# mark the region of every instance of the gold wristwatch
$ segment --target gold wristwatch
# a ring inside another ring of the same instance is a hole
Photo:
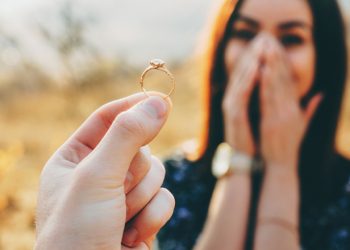
[[[254,158],[244,153],[235,150],[227,143],[221,143],[218,147],[215,153],[212,164],[212,172],[215,177],[220,178],[234,174],[250,174],[252,171]]]

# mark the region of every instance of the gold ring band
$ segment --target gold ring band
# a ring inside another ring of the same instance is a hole
[[[169,71],[165,65],[165,62],[159,59],[154,59],[150,61],[150,65],[145,69],[141,76],[140,81],[141,88],[145,95],[149,96],[147,93],[147,91],[144,86],[144,80],[148,72],[152,70],[158,70],[163,72],[167,74],[167,76],[169,76],[172,82],[172,88],[168,94],[164,97],[164,99],[171,96],[172,93],[174,92],[176,83],[173,74]]]

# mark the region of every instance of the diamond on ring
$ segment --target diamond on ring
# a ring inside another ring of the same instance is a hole
[[[165,62],[163,60],[159,59],[154,59],[150,61],[150,65],[156,68],[164,67],[165,66]]]

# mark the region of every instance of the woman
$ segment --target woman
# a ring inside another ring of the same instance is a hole
[[[350,162],[336,152],[335,145],[336,131],[344,92],[347,64],[346,46],[343,23],[336,0],[226,0],[223,4],[215,24],[209,46],[205,78],[206,126],[203,134],[201,156],[195,161],[180,157],[166,161],[167,173],[164,185],[175,195],[176,207],[172,218],[158,235],[160,249],[341,249],[350,249]],[[219,144],[224,141],[244,159],[263,158],[264,172],[236,171],[216,179],[211,172],[212,161]]]

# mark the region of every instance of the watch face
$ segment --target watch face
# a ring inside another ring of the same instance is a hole
[[[218,178],[223,176],[228,173],[230,166],[230,161],[232,154],[232,150],[230,146],[226,143],[221,143],[218,147],[214,156],[212,166],[212,171],[214,176]]]

